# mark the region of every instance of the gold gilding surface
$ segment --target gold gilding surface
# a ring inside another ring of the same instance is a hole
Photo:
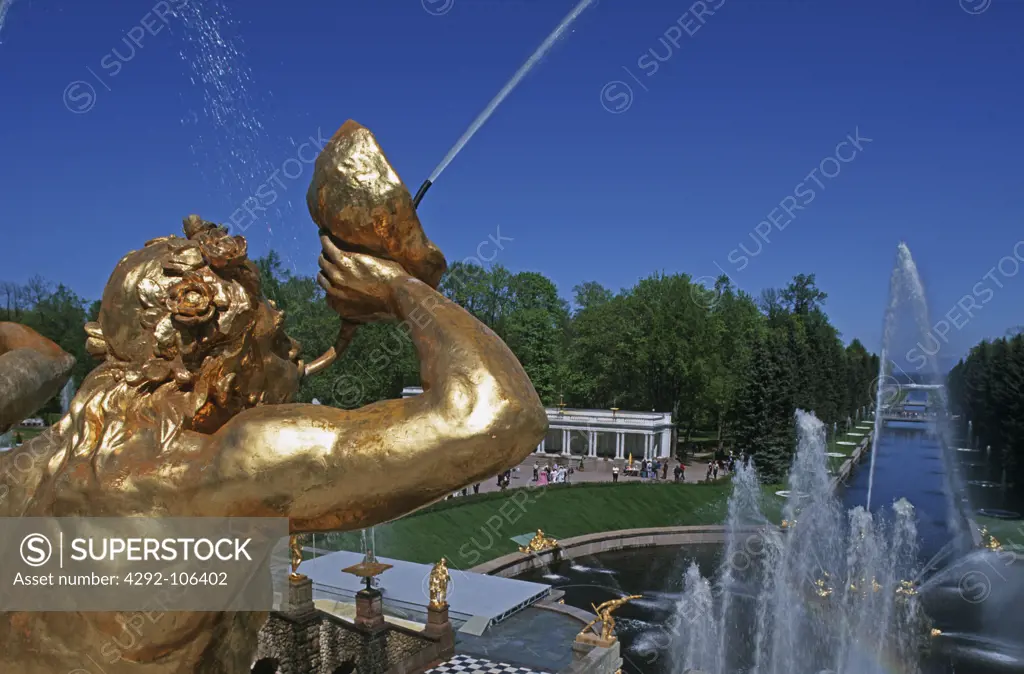
[[[442,609],[448,606],[447,600],[448,588],[450,580],[450,573],[448,568],[446,559],[442,558],[432,569],[429,580],[430,607],[437,609]]]
[[[587,634],[591,627],[595,626],[599,621],[601,624],[601,638],[606,641],[612,641],[615,637],[615,620],[612,614],[617,609],[631,601],[642,598],[642,595],[632,595],[622,597],[618,599],[607,601],[599,605],[591,605],[597,617],[583,628],[580,633],[581,636]]]
[[[527,545],[519,547],[519,552],[523,554],[531,554],[556,548],[559,544],[555,539],[546,537],[542,530],[538,529],[535,535]]]
[[[419,354],[425,392],[416,398],[382,401],[354,411],[292,402],[306,368],[298,359],[299,347],[283,332],[283,314],[262,296],[257,268],[246,256],[246,241],[194,216],[185,220],[185,236],[154,240],[120,260],[104,290],[98,322],[86,325],[89,352],[103,361],[82,383],[68,413],[51,430],[0,456],[0,516],[229,516],[290,518],[292,534],[357,529],[389,521],[518,464],[536,447],[547,428],[546,413],[519,361],[493,332],[433,289],[444,259],[422,234],[403,185],[378,163],[340,162],[337,142],[326,149],[311,191],[333,216],[323,223],[339,238],[382,253],[379,257],[343,250],[325,237],[319,280],[338,314],[402,321]],[[93,661],[107,674],[233,674],[249,671],[265,613],[155,612],[142,617],[103,613],[0,613],[0,639],[5,673],[36,674],[77,672]],[[51,396],[64,380],[51,374],[19,379],[21,388],[0,395],[41,396],[35,385]],[[318,178],[329,167],[363,167],[345,176],[344,189],[333,190]],[[52,363],[64,357],[38,341],[27,348],[41,362]],[[0,366],[29,371],[28,360],[0,351]],[[372,138],[367,132],[349,137],[352,156]],[[383,249],[374,248],[371,233],[380,231]]]
[[[311,184],[307,194],[307,204],[313,220],[331,235],[343,249],[370,253],[382,258],[399,262],[409,273],[432,287],[436,287],[446,267],[442,253],[424,234],[409,191],[400,179],[371,132],[350,119],[335,134],[327,144],[316,161]]]
[[[0,434],[7,432],[10,428],[35,412],[58,393],[65,384],[76,361],[56,344],[27,327],[16,323],[0,322]]]

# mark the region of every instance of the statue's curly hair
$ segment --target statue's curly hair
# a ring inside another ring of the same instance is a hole
[[[78,460],[94,463],[121,446],[131,428],[142,422],[158,428],[161,448],[168,446],[183,429],[209,431],[241,409],[258,401],[232,399],[236,373],[248,364],[248,347],[262,300],[258,267],[248,259],[245,238],[231,235],[224,228],[193,215],[184,220],[185,238],[171,236],[148,241],[143,249],[129,253],[117,264],[104,291],[98,320],[85,325],[88,353],[104,361],[87,376],[69,409],[54,429],[62,450],[61,468]]]

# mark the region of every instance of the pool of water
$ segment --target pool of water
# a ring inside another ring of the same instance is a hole
[[[593,613],[593,605],[628,594],[640,594],[644,597],[615,611],[616,631],[620,641],[624,663],[624,674],[674,674],[662,656],[669,643],[669,635],[665,627],[672,617],[682,590],[684,569],[695,560],[705,575],[713,575],[721,556],[721,548],[716,545],[695,545],[684,548],[670,547],[611,552],[556,564],[550,568],[533,572],[519,578],[549,584],[565,591],[564,603]]]
[[[694,560],[706,577],[712,575],[720,563],[722,551],[718,545],[695,545],[611,552],[556,564],[549,568],[522,575],[521,579],[547,583],[565,592],[564,602],[593,614],[593,605],[628,594],[642,594],[643,598],[630,603],[616,611],[616,632],[620,640],[624,674],[681,674],[673,666],[667,654],[671,641],[669,626],[682,590],[684,569]],[[953,674],[949,664],[943,661],[922,662],[922,674]],[[983,674],[975,670],[957,667],[954,674]]]
[[[888,509],[897,498],[906,497],[916,509],[922,556],[930,559],[953,538],[950,522],[950,499],[946,485],[946,475],[939,438],[932,432],[915,423],[888,422],[876,449],[874,482],[871,508],[874,513]],[[842,494],[843,503],[848,509],[866,504],[869,476],[869,456],[865,458],[852,474]]]

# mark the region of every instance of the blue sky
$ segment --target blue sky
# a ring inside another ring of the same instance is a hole
[[[452,261],[480,253],[514,270],[537,270],[552,278],[567,298],[575,284],[591,279],[617,290],[656,270],[712,277],[724,270],[746,291],[784,285],[795,273],[814,273],[829,297],[826,307],[843,334],[878,348],[890,270],[899,240],[907,241],[923,274],[935,323],[950,314],[941,356],[957,355],[975,342],[1019,324],[1024,288],[1022,229],[1022,92],[1024,3],[1008,0],[857,0],[710,0],[690,2],[599,0],[527,78],[440,177],[420,208],[425,228]],[[411,190],[415,190],[499,88],[574,6],[571,0],[385,0],[354,2],[13,0],[0,35],[0,178],[5,280],[23,281],[36,272],[94,299],[120,256],[151,238],[180,231],[180,218],[192,212],[224,222],[255,198],[266,208],[245,232],[255,256],[273,246],[304,274],[313,271],[319,244],[304,203],[312,141],[352,117],[373,130]],[[206,83],[194,74],[218,72]]]

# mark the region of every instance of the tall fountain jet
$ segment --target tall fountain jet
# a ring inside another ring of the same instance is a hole
[[[71,403],[76,392],[76,389],[73,378],[69,378],[62,389],[60,395],[60,403],[62,416],[67,414],[70,409]]]
[[[907,244],[901,241],[897,249],[896,261],[890,278],[888,302],[885,313],[879,374],[877,381],[874,428],[865,508],[870,511],[875,498],[874,489],[875,467],[885,423],[883,410],[894,386],[899,396],[900,381],[893,374],[900,374],[909,380],[909,374],[893,358],[898,318],[905,316],[912,317],[919,348],[910,351],[916,354],[914,360],[920,362],[915,372],[933,382],[941,380],[936,356],[939,351],[938,344],[933,335],[924,287],[918,270]],[[947,430],[940,420],[935,430],[941,446],[948,508],[947,520],[954,539],[954,547],[964,545],[969,535],[965,522],[966,492],[958,460],[955,455]],[[942,388],[936,390],[938,408],[943,412],[948,405]],[[923,347],[929,339],[935,343],[935,349]],[[889,402],[896,402],[893,396]]]
[[[913,578],[917,560],[917,534],[914,509],[905,499],[894,504],[891,518],[877,518],[860,506],[845,514],[833,491],[827,464],[825,426],[812,414],[797,411],[798,445],[789,476],[790,496],[782,512],[788,525],[783,531],[769,524],[761,506],[761,486],[753,466],[739,466],[730,500],[724,561],[714,579],[702,578],[696,566],[688,568],[672,625],[675,640],[671,652],[673,671],[697,670],[706,674],[799,674],[829,671],[838,674],[884,674],[890,671],[917,674],[924,624],[909,578]]]
[[[12,4],[13,4],[14,0],[0,0],[0,37],[2,37],[2,31],[9,11]],[[1,38],[0,42],[2,42]]]

